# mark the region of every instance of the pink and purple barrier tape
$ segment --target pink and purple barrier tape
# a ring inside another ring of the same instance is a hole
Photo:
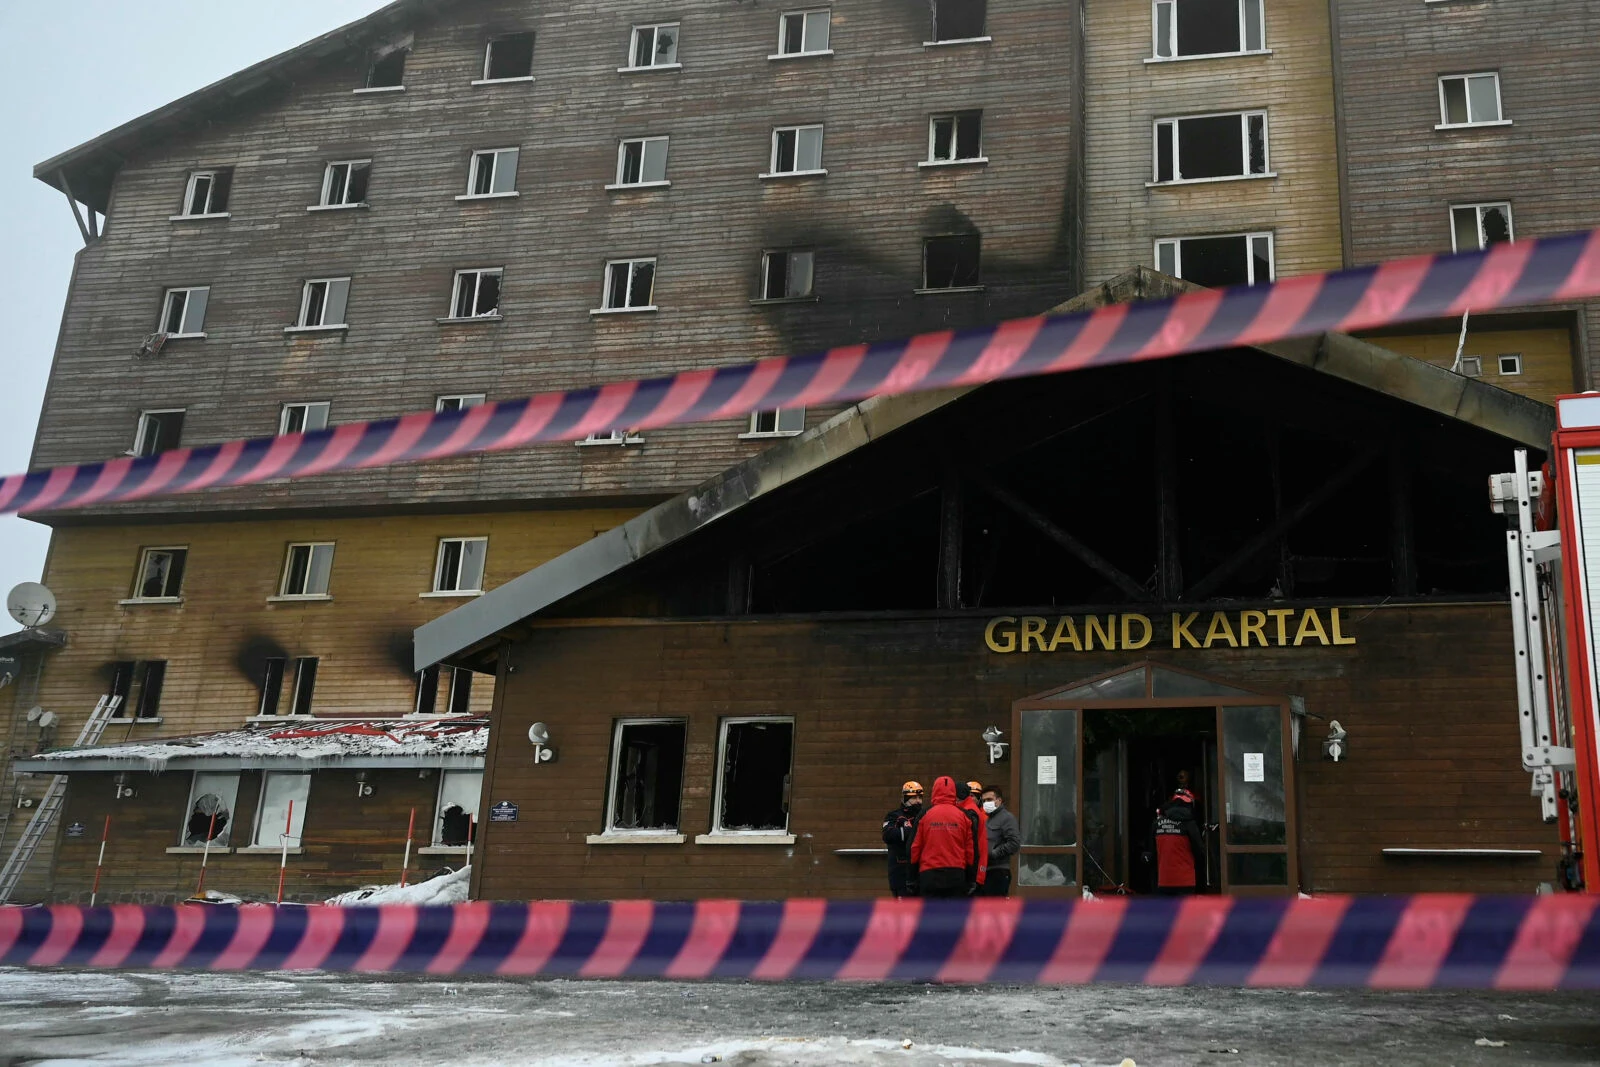
[[[370,908],[239,906],[0,908],[0,964],[66,967],[429,973],[617,978],[982,982],[1077,984],[1096,982],[1293,987],[1600,989],[1600,898],[1589,896],[1498,897],[1437,894],[1387,897],[1249,898],[1103,898],[1095,901],[991,900],[776,901],[471,903],[447,907],[390,906]]]
[[[649,429],[676,423],[729,419],[776,407],[811,406],[1143,360],[1332,331],[1370,329],[1406,321],[1600,297],[1600,229],[1586,233],[1495,245],[1488,251],[1421,257],[1333,273],[1296,276],[1268,285],[1199,291],[1168,300],[1104,307],[1091,312],[1016,320],[964,332],[942,331],[891,342],[862,345],[490,403],[456,412],[420,412],[392,419],[346,424],[321,431],[182,448],[152,456],[73,465],[0,478],[0,513],[39,512],[309,476],[339,470],[378,467],[515,448],[541,441],[569,441],[616,428]]]

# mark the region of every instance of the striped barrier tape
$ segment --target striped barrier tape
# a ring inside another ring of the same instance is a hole
[[[424,412],[319,431],[173,450],[153,456],[67,466],[0,478],[0,513],[55,510],[514,448],[541,441],[582,439],[590,433],[740,417],[761,409],[824,404],[1142,360],[1331,331],[1346,332],[1435,317],[1600,296],[1600,235],[1597,231],[1496,245],[1485,251],[1393,261],[1374,267],[1293,277],[1268,285],[1197,291],[1172,299],[1051,317],[1034,317],[961,332],[941,331],[898,341],[835,348],[827,351],[503,401],[454,412]]]
[[[1406,897],[1230,898],[1103,898],[1092,902],[1012,899],[742,902],[470,903],[446,907],[387,906],[375,908],[233,906],[0,908],[0,964],[110,968],[433,973],[623,978],[981,982],[1072,984],[1100,982],[1298,987],[1600,989],[1600,900],[1591,896],[1489,897],[1438,894]]]

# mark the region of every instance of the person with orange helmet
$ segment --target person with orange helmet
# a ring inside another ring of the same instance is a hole
[[[882,839],[888,848],[888,871],[890,891],[895,898],[917,895],[917,874],[911,858],[911,850],[919,820],[923,811],[924,790],[919,782],[912,780],[902,784],[902,804],[887,814],[883,821]]]
[[[1196,797],[1189,787],[1190,782],[1188,772],[1181,769],[1177,775],[1176,787],[1170,799],[1158,810],[1154,826],[1158,877],[1156,890],[1163,895],[1193,894],[1197,888],[1197,860],[1203,848],[1199,823],[1196,816]]]
[[[987,880],[988,852],[988,818],[978,802],[984,790],[982,784],[974,779],[956,785],[955,789],[958,806],[967,812],[972,824],[975,855],[976,883],[973,889],[973,894],[982,894]]]

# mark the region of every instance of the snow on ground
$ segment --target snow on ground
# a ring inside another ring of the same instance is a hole
[[[350,906],[375,906],[397,904],[424,906],[463,903],[467,901],[471,866],[467,865],[451,873],[407,885],[368,886],[329,898],[327,904]]]

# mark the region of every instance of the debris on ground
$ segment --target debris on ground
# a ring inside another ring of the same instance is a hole
[[[461,869],[408,885],[371,885],[329,898],[326,904],[341,906],[376,906],[396,904],[427,906],[463,903],[467,901],[471,867],[465,864]]]
[[[1492,1040],[1485,1037],[1480,1037],[1474,1043],[1477,1047],[1500,1048],[1506,1047],[1508,1043],[1502,1040]]]

